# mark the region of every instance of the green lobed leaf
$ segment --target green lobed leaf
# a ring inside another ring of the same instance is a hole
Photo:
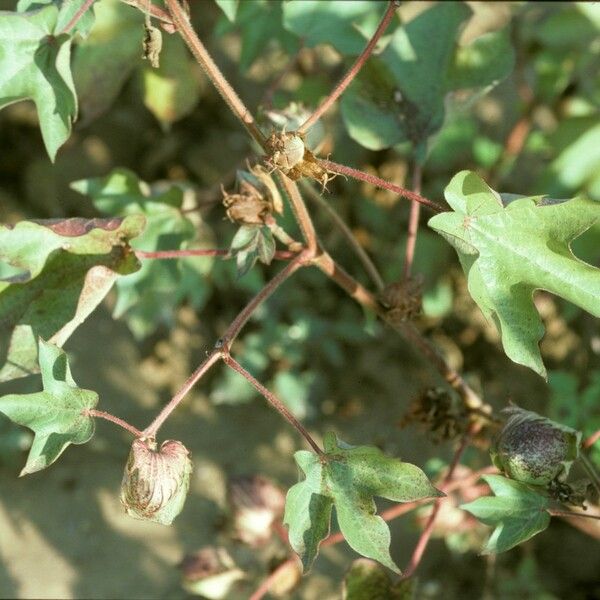
[[[495,528],[491,536],[482,550],[482,554],[487,554],[504,552],[525,541],[547,528],[550,522],[550,515],[546,510],[551,506],[548,498],[524,484],[498,475],[484,475],[483,478],[491,488],[496,496],[479,498],[467,504],[463,504],[461,508],[469,512],[482,522]]]
[[[23,221],[12,227],[0,225],[0,264],[10,267],[11,275],[0,277],[0,382],[38,372],[37,352],[39,336],[61,347],[71,334],[96,307],[108,292],[119,276],[135,272],[140,266],[129,244],[129,240],[140,234],[144,226],[144,218],[140,214],[126,218],[96,219],[74,219],[39,221]]]
[[[183,189],[176,185],[160,188],[152,188],[127,169],[117,168],[105,177],[77,181],[70,184],[73,189],[92,198],[95,207],[103,213],[117,215],[144,215],[147,227],[132,245],[137,250],[151,251],[162,250],[177,250],[188,246],[196,236],[196,227],[181,211],[184,195]],[[214,262],[210,256],[183,260],[144,260],[139,271],[117,282],[117,301],[113,313],[116,318],[123,317],[138,340],[148,336],[163,322],[170,323],[174,317],[174,312],[181,302],[188,300],[198,308],[207,299],[208,289],[201,283]]]
[[[94,408],[98,401],[98,396],[95,392],[79,388],[72,377],[66,354],[58,347],[39,339],[39,364],[41,371],[44,391],[30,394],[13,394],[0,397],[0,411],[13,421],[32,430],[35,435],[22,475],[30,474],[43,469],[54,463],[70,444],[83,444],[90,440],[94,432],[94,420],[85,411]]]
[[[383,519],[376,515],[376,507],[373,497],[377,496],[400,502],[407,502],[423,498],[443,495],[433,487],[423,472],[416,466],[387,457],[377,448],[364,446],[352,447],[337,439],[334,433],[327,433],[324,440],[325,454],[320,457],[308,451],[300,451],[295,454],[296,461],[306,478],[291,488],[287,494],[284,522],[288,526],[290,543],[295,552],[301,557],[305,570],[310,569],[322,540],[329,534],[331,507],[335,506],[338,523],[344,536],[351,547],[364,556],[374,559],[395,572],[400,572],[389,554],[390,536],[389,528]]]
[[[54,161],[57,151],[70,136],[72,124],[77,115],[77,100],[70,67],[71,44],[72,38],[70,34],[60,33],[59,22],[60,11],[58,5],[50,4],[26,13],[0,12],[0,38],[2,42],[0,49],[0,109],[22,100],[32,100],[36,106],[43,140],[50,159]]]
[[[84,5],[87,0],[18,0],[16,7],[17,12],[24,12],[33,11],[49,5],[55,5],[59,10],[56,27],[57,32],[62,32],[71,22],[78,12]],[[84,38],[89,34],[95,22],[94,13],[95,4],[91,4],[79,18],[70,32],[76,32]]]
[[[479,37],[465,47],[457,45],[460,32],[471,13],[470,8],[463,2],[443,2],[435,4],[395,30],[389,42],[381,54],[371,57],[342,98],[341,108],[345,125],[351,137],[367,148],[377,150],[410,141],[418,153],[420,160],[424,160],[424,143],[443,126],[445,113],[444,102],[448,93],[455,90],[484,88],[493,85],[508,75],[514,63],[514,53],[510,43],[508,30],[495,31]]]
[[[564,201],[554,201],[512,196],[505,207],[499,195],[473,172],[462,171],[453,178],[445,192],[446,199],[454,211],[440,214],[429,220],[429,225],[455,247],[468,280],[469,292],[486,317],[493,320],[501,334],[504,350],[511,360],[529,367],[542,376],[546,374],[538,344],[545,330],[533,302],[533,292],[538,289],[546,290],[564,298],[596,316],[600,316],[600,270],[577,259],[571,252],[570,245],[575,238],[600,220],[600,203],[580,198]]]

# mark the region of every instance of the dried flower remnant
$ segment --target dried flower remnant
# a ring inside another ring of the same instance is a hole
[[[279,170],[293,180],[297,180],[303,177],[308,177],[317,181],[325,188],[328,181],[336,176],[323,167],[315,155],[306,147],[303,137],[293,132],[273,132],[266,142],[266,149],[268,153],[266,164],[273,170]]]
[[[159,451],[154,440],[137,439],[133,443],[125,469],[121,489],[121,501],[129,515],[138,519],[154,521],[168,526],[182,510],[188,490],[192,466],[188,450],[179,441],[169,440],[163,442]]]
[[[416,422],[424,428],[436,443],[456,439],[466,432],[469,422],[468,412],[462,404],[457,405],[447,391],[442,388],[429,388],[418,397],[412,403],[408,411],[400,421],[399,426],[403,427]]]
[[[259,476],[242,476],[231,479],[228,486],[228,501],[231,511],[233,532],[235,538],[253,547],[257,547],[264,544],[270,539],[273,523],[283,515],[285,500],[285,495],[282,490],[266,478]]]
[[[186,555],[179,566],[182,572],[183,578],[182,583],[187,592],[213,600],[221,600],[229,597],[230,591],[234,583],[244,577],[244,573],[238,568],[224,547],[205,547],[190,555]]]
[[[144,27],[143,51],[142,58],[147,59],[153,68],[159,68],[160,64],[160,53],[162,49],[162,34],[160,30],[150,24],[149,19]]]
[[[226,214],[231,221],[242,225],[262,225],[268,222],[273,213],[281,214],[283,210],[283,202],[276,186],[268,172],[260,164],[246,171],[237,171],[237,194],[228,194],[223,189],[223,203],[226,209]]]
[[[422,276],[416,276],[404,281],[400,281],[389,284],[380,295],[380,302],[386,310],[386,316],[394,323],[398,323],[414,319],[420,314],[422,305],[423,280]]]

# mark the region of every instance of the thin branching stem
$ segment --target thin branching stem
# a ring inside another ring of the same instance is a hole
[[[156,259],[160,260],[177,259],[188,257],[216,257],[229,258],[231,255],[229,250],[225,249],[185,249],[181,250],[146,251],[136,250],[135,253],[139,259]],[[275,259],[282,260],[288,260],[296,257],[298,253],[289,251],[277,251],[274,256]]]
[[[420,207],[420,203],[413,199],[411,202],[411,206],[409,218],[404,265],[404,280],[406,281],[410,278],[412,265],[413,263],[419,224]],[[421,188],[422,170],[421,165],[415,161],[412,178],[412,191],[419,195],[421,194]]]
[[[600,440],[600,429],[599,429],[584,440],[582,444],[582,448],[586,449],[591,447],[592,446]]]
[[[599,495],[600,493],[600,476],[599,476],[596,468],[590,459],[582,452],[580,455],[580,460],[585,470],[589,476],[591,480],[593,485],[596,489]]]
[[[135,427],[124,420],[109,413],[104,411],[100,411],[95,409],[89,409],[85,411],[85,414],[91,417],[104,419],[113,423],[119,426],[125,430],[132,434],[137,438],[141,437],[143,435],[142,432]]]
[[[173,22],[169,14],[161,8],[153,4],[147,0],[121,0],[122,2],[140,10],[145,13],[149,13],[153,17],[161,21],[166,25],[173,25]]]
[[[301,135],[307,132],[317,121],[334,103],[358,74],[365,63],[371,55],[377,43],[387,28],[394,15],[395,11],[399,6],[399,1],[394,0],[390,0],[388,7],[373,35],[355,62],[329,95],[322,102],[309,118],[298,128],[297,132]]]
[[[402,576],[403,580],[410,578],[418,567],[430,540],[441,505],[443,498],[438,498],[435,503],[430,516],[413,551],[411,558],[407,567]],[[444,486],[451,482],[455,471],[459,464],[462,456],[472,436],[476,431],[477,426],[473,426],[462,439],[454,454],[453,458],[442,484]]]
[[[572,511],[565,511],[553,509],[546,509],[546,512],[552,516],[555,516],[567,518],[586,518],[591,519],[600,520],[600,515],[595,515]]]
[[[244,377],[271,405],[276,410],[302,435],[314,451],[319,455],[325,454],[309,433],[280,400],[271,392],[257,380],[234,359],[228,354],[223,354],[223,361],[232,369]]]
[[[326,212],[343,235],[361,263],[374,284],[379,293],[385,289],[385,284],[377,268],[367,253],[358,241],[350,229],[331,204],[324,199],[322,195],[317,192],[309,182],[302,180],[300,185],[310,199]]]
[[[328,253],[324,252],[313,259],[312,263],[316,266],[343,288],[349,295],[366,308],[373,311],[409,341],[412,346],[441,374],[449,385],[457,391],[467,408],[481,410],[487,413],[490,409],[461,376],[458,372],[451,367],[432,344],[420,333],[411,322],[398,322],[390,318],[384,309],[374,296],[334,261]]]
[[[219,346],[226,352],[228,352],[232,343],[257,308],[270,296],[278,289],[280,285],[290,277],[296,270],[305,265],[307,260],[310,256],[309,251],[304,251],[299,254],[291,261],[272,279],[261,289],[232,322],[223,336],[219,339]]]
[[[168,9],[177,30],[208,77],[236,117],[240,120],[254,140],[264,147],[266,138],[256,124],[254,118],[222,73],[206,49],[194,30],[187,15],[177,0],[165,0]]]
[[[166,420],[179,404],[181,401],[192,388],[205,374],[214,364],[220,360],[221,356],[220,350],[214,349],[207,357],[188,378],[183,385],[172,398],[150,425],[146,429],[143,433],[144,437],[151,438],[155,438],[159,429]]]
[[[83,16],[87,10],[91,7],[95,0],[86,0],[76,12],[63,29],[61,33],[69,33],[77,24]]]
[[[280,576],[284,571],[295,563],[299,563],[299,559],[295,556],[292,556],[279,565],[263,580],[259,586],[250,597],[249,600],[261,600],[270,590]]]
[[[369,183],[377,187],[391,191],[409,200],[417,202],[427,207],[436,213],[444,212],[445,210],[442,206],[410,190],[401,187],[368,173],[331,161],[323,159],[318,159],[318,163],[325,169],[331,172],[336,173]]]
[[[228,355],[231,345],[256,309],[288,278],[299,268],[305,264],[308,253],[304,251],[298,255],[289,263],[252,298],[233,321],[207,357],[191,375],[154,420],[143,433],[145,437],[154,437],[162,425],[196,383],[207,373],[209,369],[225,355]]]
[[[289,199],[292,211],[307,245],[307,248],[312,255],[316,254],[318,240],[313,222],[298,188],[297,183],[279,171],[278,174],[279,180]]]

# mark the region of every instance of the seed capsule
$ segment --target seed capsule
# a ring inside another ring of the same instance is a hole
[[[188,490],[192,465],[188,451],[181,442],[170,440],[163,442],[158,452],[154,441],[137,439],[133,443],[123,476],[120,499],[128,514],[135,518],[153,521],[167,525],[171,524],[174,519],[182,510]]]
[[[502,411],[510,416],[494,443],[491,453],[493,463],[509,477],[521,482],[536,485],[547,485],[555,479],[565,480],[572,464],[578,457],[581,433],[570,428],[554,422],[535,413],[512,406]]]
[[[272,134],[267,141],[267,147],[270,153],[269,160],[273,167],[281,169],[286,174],[297,165],[303,161],[305,150],[305,145],[303,139],[299,136],[293,133],[278,132]]]

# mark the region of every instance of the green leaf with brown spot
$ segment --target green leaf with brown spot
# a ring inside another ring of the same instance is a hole
[[[0,382],[38,372],[37,351],[39,337],[61,346],[106,295],[118,276],[135,272],[140,266],[128,242],[143,231],[145,221],[142,215],[134,215],[123,219],[74,219],[39,221],[23,221],[13,226],[0,226]]]

